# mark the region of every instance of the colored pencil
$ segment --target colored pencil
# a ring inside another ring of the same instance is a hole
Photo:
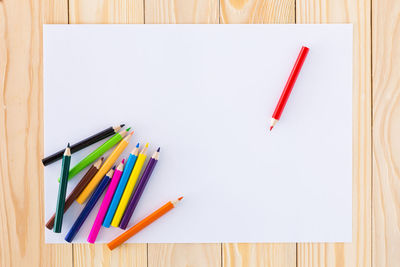
[[[101,180],[104,175],[108,172],[117,159],[128,145],[133,132],[130,133],[130,134],[121,141],[113,151],[93,178],[80,194],[76,200],[78,203],[83,204],[94,190]]]
[[[112,221],[111,225],[115,227],[118,227],[122,218],[130,198],[131,197],[137,183],[140,173],[145,162],[147,156],[146,153],[148,148],[148,144],[146,144],[144,148],[142,150],[139,155],[136,163],[130,176],[118,206]]]
[[[131,198],[129,201],[128,205],[125,210],[124,214],[119,225],[121,229],[126,229],[127,226],[136,207],[145,188],[158,161],[159,157],[160,148],[158,148],[149,161],[146,167],[140,180],[137,185],[136,189]]]
[[[111,169],[104,177],[101,181],[84,208],[65,237],[66,242],[72,242],[72,241],[89,215],[95,205],[105,190],[110,181],[114,171],[114,169]]]
[[[111,180],[110,186],[109,186],[102,203],[91,230],[87,240],[90,243],[94,243],[97,237],[101,227],[103,221],[105,217],[106,213],[115,191],[121,176],[124,168],[124,161],[123,159],[121,163],[120,163],[115,171],[113,176]]]
[[[62,161],[61,174],[61,180],[59,184],[58,195],[56,209],[55,219],[55,223],[53,231],[56,233],[60,233],[62,229],[63,214],[64,214],[65,199],[67,187],[69,170],[71,157],[70,144],[68,143],[67,147],[65,150]]]
[[[94,176],[97,172],[101,165],[103,160],[103,157],[97,161],[91,166],[87,172],[83,177],[78,184],[68,196],[65,201],[64,212],[65,213],[76,199],[78,196]],[[49,230],[53,229],[55,217],[55,212],[51,218],[50,218],[46,224],[46,226]]]
[[[129,156],[122,175],[115,192],[113,198],[109,207],[106,215],[103,222],[103,226],[108,228],[110,225],[122,196],[131,173],[135,165],[135,163],[138,157],[138,153],[139,143],[138,143]]]
[[[107,244],[107,245],[111,251],[112,250],[119,246],[146,227],[174,208],[175,208],[178,203],[184,198],[180,196],[177,200],[168,202],[164,205],[145,218],[113,240]]]
[[[69,179],[70,179],[76,175],[85,168],[91,164],[96,160],[101,157],[104,153],[110,149],[122,140],[126,135],[129,132],[130,128],[128,128],[128,129],[121,131],[113,136],[87,156],[78,163],[72,168],[70,170],[69,175]]]
[[[292,70],[283,91],[281,95],[277,105],[271,119],[270,128],[270,132],[272,129],[280,118],[286,104],[293,88],[301,69],[306,58],[309,50],[310,49],[304,46],[303,45],[300,52]]]
[[[95,134],[84,139],[70,146],[71,154],[72,154],[93,144],[114,134],[118,132],[124,125],[125,124],[121,124],[121,125],[108,128]],[[64,150],[61,150],[49,156],[45,157],[42,161],[43,165],[46,166],[62,158],[62,157]]]

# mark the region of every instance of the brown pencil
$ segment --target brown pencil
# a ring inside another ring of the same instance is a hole
[[[100,159],[91,166],[87,172],[80,181],[70,194],[68,196],[65,201],[64,212],[65,213],[72,204],[95,175],[100,167],[102,163],[104,158],[103,157]],[[50,218],[46,224],[46,227],[51,230],[53,228],[55,220],[55,212],[51,218]]]

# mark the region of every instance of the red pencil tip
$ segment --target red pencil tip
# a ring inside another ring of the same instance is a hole
[[[179,197],[178,199],[179,201],[183,199],[183,195],[182,197]]]
[[[125,163],[125,159],[122,159],[121,163],[124,164]]]
[[[270,132],[272,130],[274,126],[270,126]]]

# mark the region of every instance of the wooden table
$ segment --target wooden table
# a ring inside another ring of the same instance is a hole
[[[400,0],[203,0],[0,0],[0,266],[162,266],[367,266],[400,266],[400,14]],[[350,23],[354,23],[353,117],[353,242],[349,244],[299,244],[132,244],[126,245],[112,253],[103,245],[44,245],[43,169],[40,159],[43,155],[42,23]]]

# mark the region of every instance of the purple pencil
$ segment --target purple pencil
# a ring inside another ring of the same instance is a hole
[[[121,220],[119,227],[122,229],[126,229],[127,226],[136,207],[142,194],[149,179],[158,161],[159,157],[160,148],[158,148],[149,161],[147,165],[139,182],[136,187],[136,189],[130,200]]]

